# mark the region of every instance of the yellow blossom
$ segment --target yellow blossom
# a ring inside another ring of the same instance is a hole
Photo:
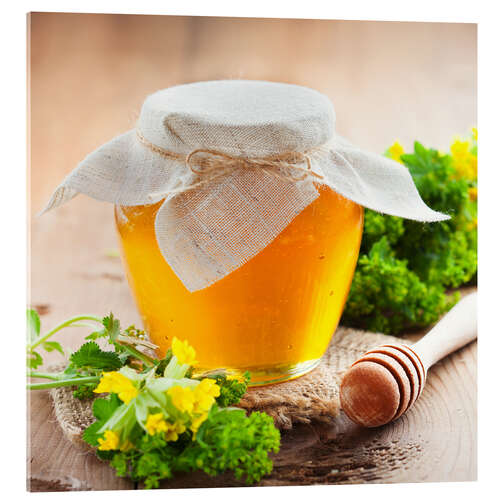
[[[98,387],[93,391],[96,393],[116,393],[121,400],[127,405],[131,400],[137,396],[138,391],[131,381],[121,373],[114,371],[112,372],[103,372]]]
[[[149,434],[153,435],[157,433],[164,432],[166,441],[175,441],[178,439],[178,435],[183,433],[186,429],[185,425],[180,422],[171,423],[165,420],[162,413],[158,413],[154,414],[149,414],[145,426]]]
[[[167,392],[171,399],[173,404],[179,411],[191,413],[193,410],[195,399],[194,392],[188,387],[175,386],[170,388]]]
[[[477,218],[473,218],[473,219],[468,225],[468,229],[471,230],[471,231],[476,229],[478,224],[477,222]]]
[[[192,366],[197,363],[196,359],[196,354],[194,348],[190,346],[187,340],[183,341],[179,340],[177,337],[174,337],[172,343],[172,351],[173,355],[177,358],[180,364],[188,364]]]
[[[401,155],[404,154],[404,150],[401,144],[397,141],[396,141],[388,150],[391,159],[392,159],[398,162],[403,163],[401,159]]]
[[[195,387],[194,391],[195,401],[193,410],[195,413],[204,412],[208,411],[215,402],[215,398],[220,395],[220,388],[214,379],[205,378]]]
[[[175,441],[177,440],[179,435],[183,433],[186,429],[185,425],[180,422],[176,421],[178,422],[172,423],[174,424],[167,422],[167,430],[165,436],[165,440],[168,441]]]
[[[455,159],[464,158],[469,154],[469,142],[467,141],[460,141],[459,139],[455,139],[455,140],[450,147],[450,152],[451,150],[452,155]]]
[[[458,176],[464,178],[472,180],[477,179],[477,156],[470,151],[470,143],[467,141],[461,141],[460,139],[456,139],[450,147],[453,164]]]
[[[167,424],[162,413],[157,413],[148,415],[147,420],[145,426],[147,431],[150,435],[154,435],[155,433],[162,432],[167,432]]]
[[[119,437],[117,433],[111,430],[104,430],[104,438],[98,438],[98,442],[99,444],[98,449],[103,451],[112,450],[117,450],[119,443]]]
[[[476,141],[477,143],[478,135],[477,129],[476,127],[472,127],[472,136],[475,142]]]
[[[472,201],[478,200],[477,199],[478,190],[477,187],[472,187],[468,189],[469,197]]]
[[[198,430],[202,423],[206,420],[208,416],[208,412],[205,412],[194,418],[193,419],[190,428],[192,430],[193,434],[193,441]]]
[[[200,382],[195,388],[195,392],[198,391],[204,392],[204,393],[217,398],[220,394],[220,386],[216,384],[216,380],[209,378],[203,378]]]

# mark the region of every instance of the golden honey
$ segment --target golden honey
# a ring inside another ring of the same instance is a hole
[[[127,276],[145,327],[152,341],[159,346],[159,355],[164,355],[174,336],[187,341],[196,348],[199,371],[223,368],[239,373],[251,371],[251,384],[258,385],[287,380],[303,374],[315,367],[325,351],[342,313],[356,264],[363,229],[363,207],[322,186],[318,198],[303,210],[270,244],[243,266],[207,288],[192,293],[187,290],[165,261],[157,245],[154,227],[155,215],[161,204],[129,207],[116,206],[115,215]]]

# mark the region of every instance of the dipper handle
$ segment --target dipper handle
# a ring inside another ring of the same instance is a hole
[[[420,340],[411,347],[417,353],[424,365],[426,370],[435,363],[452,352],[466,345],[477,337],[477,292],[473,292],[462,299]]]

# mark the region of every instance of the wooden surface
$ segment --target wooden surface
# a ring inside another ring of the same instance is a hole
[[[30,256],[29,303],[40,311],[44,331],[73,315],[90,312],[102,316],[111,310],[127,325],[139,320],[118,258],[108,256],[117,246],[111,206],[80,196],[67,205],[40,218],[35,217],[61,179],[88,153],[115,135],[132,128],[144,97],[157,89],[188,81],[227,78],[267,79],[311,86],[331,96],[337,111],[337,129],[354,143],[381,153],[398,137],[406,147],[416,138],[436,147],[445,148],[454,134],[463,133],[476,122],[476,29],[474,25],[307,21],[55,14],[32,14],[28,20],[30,52]],[[283,434],[283,449],[276,458],[274,474],[260,484],[311,484],[316,483],[474,480],[476,476],[476,347],[472,344],[431,369],[426,390],[413,410],[396,423],[378,430],[363,430],[341,418],[332,425],[301,426]],[[134,488],[132,483],[115,478],[108,467],[66,441],[55,423],[47,393],[29,394],[29,487],[33,490],[104,489]],[[199,475],[175,479],[168,487],[235,485],[228,476],[213,480]],[[82,340],[82,330],[74,328],[58,338],[73,348]],[[60,360],[55,352],[47,360]]]

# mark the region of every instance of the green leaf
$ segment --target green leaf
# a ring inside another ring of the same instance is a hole
[[[118,369],[122,366],[122,362],[116,353],[108,351],[104,351],[94,342],[87,342],[81,346],[79,350],[75,352],[71,355],[70,360],[76,368],[82,368],[87,367],[105,370],[111,370]]]
[[[114,455],[111,461],[111,465],[115,469],[117,477],[126,477],[128,470],[128,462],[126,453],[118,453]]]
[[[247,386],[251,376],[247,370],[241,380],[235,379],[228,379],[226,374],[219,374],[209,375],[205,378],[211,378],[215,379],[220,389],[220,394],[216,399],[218,406],[224,408],[238,403],[247,390]]]
[[[93,413],[96,418],[96,422],[95,422],[86,428],[82,436],[83,440],[92,446],[98,446],[98,439],[102,433],[98,432],[102,426],[113,414],[121,405],[122,403],[116,394],[112,393],[108,398],[99,398],[95,399],[92,409]]]
[[[101,433],[98,432],[102,425],[102,422],[96,421],[86,428],[82,435],[82,439],[87,443],[92,446],[98,446],[98,438],[101,437]]]
[[[108,333],[106,329],[104,329],[97,331],[93,332],[84,338],[87,340],[95,340],[99,338],[105,337],[109,334]]]
[[[94,401],[92,409],[94,416],[99,420],[103,422],[109,419],[117,408],[122,405],[122,403],[118,396],[114,392],[107,398],[98,398]]]
[[[112,459],[117,453],[117,451],[109,450],[101,450],[97,449],[96,451],[96,455],[99,459],[104,460],[112,460]]]
[[[112,342],[116,341],[117,338],[120,332],[120,323],[118,319],[115,319],[112,313],[110,313],[109,316],[104,317],[102,322],[105,328],[107,334]]]
[[[73,378],[80,375],[79,374],[79,373],[75,366],[70,362],[65,369],[63,373],[64,373],[66,378]]]
[[[44,349],[48,352],[51,352],[55,350],[59,352],[63,355],[64,355],[64,351],[60,343],[55,341],[46,341],[41,344]]]
[[[40,333],[40,319],[38,313],[33,309],[27,309],[27,327],[28,339],[29,343],[33,343]]]
[[[155,373],[160,376],[163,376],[165,369],[169,363],[173,356],[171,348],[169,348],[166,353],[165,358],[161,359],[157,366],[156,365]]]
[[[425,157],[427,157],[427,151],[426,149],[420,142],[416,141],[415,140],[414,145],[415,154]]]
[[[83,400],[88,399],[92,399],[95,395],[94,390],[97,386],[99,384],[93,383],[95,384],[83,384],[77,387],[78,388],[73,391],[73,396],[78,399]]]
[[[33,351],[28,353],[27,358],[27,366],[32,369],[36,369],[39,366],[43,364],[43,359],[41,355],[37,352]]]

